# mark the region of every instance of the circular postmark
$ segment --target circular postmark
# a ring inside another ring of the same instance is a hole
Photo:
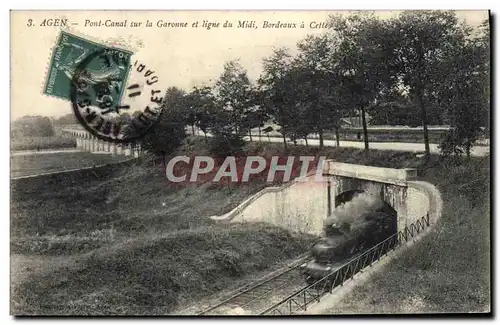
[[[156,73],[145,65],[137,61],[132,64],[131,59],[131,53],[119,49],[107,48],[92,52],[87,57],[83,58],[76,68],[71,81],[70,96],[73,110],[76,117],[85,129],[98,138],[107,141],[118,143],[132,142],[144,136],[159,120],[163,111],[163,98],[162,91],[156,88],[158,80]]]

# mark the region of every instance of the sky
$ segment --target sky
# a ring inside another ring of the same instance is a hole
[[[72,113],[71,102],[44,95],[42,91],[49,66],[51,56],[62,27],[58,26],[39,26],[46,19],[68,19],[71,31],[82,36],[98,42],[107,42],[119,39],[120,44],[129,48],[133,48],[134,54],[131,61],[139,60],[158,75],[158,86],[165,90],[172,85],[189,91],[193,86],[205,84],[210,85],[221,75],[224,62],[238,58],[247,71],[251,80],[256,80],[262,71],[262,59],[270,55],[273,47],[287,47],[294,49],[297,42],[309,34],[323,33],[325,29],[310,27],[325,21],[330,14],[347,12],[335,11],[140,11],[11,11],[11,121],[25,115],[40,115],[58,117]],[[489,16],[487,11],[457,11],[458,17],[470,25],[476,26]],[[304,23],[305,28],[262,28],[265,21],[269,23]],[[160,21],[164,23],[173,22],[186,22],[189,26],[185,28],[157,27]],[[114,22],[122,22],[127,19],[127,27],[99,27],[99,20],[102,26],[107,20]],[[236,28],[238,21],[255,21],[258,28]],[[376,15],[385,18],[395,15],[397,11],[377,11]],[[213,23],[220,22],[219,28],[202,28],[203,20]],[[233,22],[233,28],[222,28],[225,21]],[[131,27],[131,22],[142,22],[141,27]],[[152,22],[152,27],[145,27],[147,21]],[[198,28],[191,27],[198,20]]]

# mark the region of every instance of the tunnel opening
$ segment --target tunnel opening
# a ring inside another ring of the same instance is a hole
[[[369,212],[380,213],[387,215],[389,219],[388,227],[390,230],[390,235],[394,235],[397,231],[397,211],[386,201],[381,199],[381,203],[375,208]],[[346,191],[336,196],[334,200],[335,204],[335,209],[331,214],[335,214],[336,209],[345,204],[352,201],[356,197],[360,195],[371,195],[365,191],[356,189]]]
[[[346,191],[340,194],[335,197],[335,208],[347,202],[352,200],[354,196],[365,192],[361,190],[348,190],[350,191]]]
[[[384,201],[380,195],[373,195],[361,190],[350,190],[335,196],[335,208],[324,224],[324,236],[312,247],[311,254],[314,260],[304,265],[302,270],[309,284],[321,279],[337,267],[358,256],[397,233],[397,212],[389,203]],[[388,245],[383,248],[389,250],[393,248]]]

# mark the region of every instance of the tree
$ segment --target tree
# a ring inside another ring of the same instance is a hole
[[[288,136],[295,144],[297,139],[302,138],[304,129],[308,129],[308,133],[311,133],[312,127],[306,125],[309,121],[308,111],[309,107],[309,103],[303,104],[307,102],[303,96],[309,96],[308,92],[300,88],[304,76],[300,67],[296,66],[292,65],[285,70],[278,81],[275,84],[276,92],[283,96],[282,103],[285,108],[281,111],[276,109],[273,113],[278,117],[275,121],[275,123],[280,121],[279,117],[282,114],[287,118],[286,127],[281,126],[280,130],[276,130],[283,135],[284,142]],[[277,107],[273,104],[269,106],[271,109]],[[283,117],[281,121],[284,121]]]
[[[289,72],[288,71],[291,67],[291,63],[292,57],[287,48],[275,48],[270,56],[263,59],[263,71],[258,81],[262,94],[262,104],[266,112],[273,118],[273,122],[281,126],[281,132],[285,151],[287,150],[286,133],[291,121],[293,120],[293,108],[290,104],[290,97],[289,86],[285,77]]]
[[[364,136],[365,150],[369,149],[366,115],[366,109],[376,100],[385,84],[390,81],[385,55],[386,54],[385,47],[386,39],[384,23],[377,18],[371,13],[357,13],[345,17],[340,15],[334,16],[330,16],[329,21],[332,27],[330,31],[332,39],[335,42],[338,49],[333,58],[342,77],[344,86],[348,89],[351,97],[352,109],[360,109]]]
[[[186,125],[185,112],[186,111],[185,92],[175,87],[171,87],[166,92],[163,105],[169,109],[164,109],[159,121],[153,126],[151,130],[138,140],[142,148],[162,158],[163,165],[166,167],[166,155],[172,152],[181,145],[186,136],[185,129]]]
[[[246,118],[243,122],[242,124],[242,128],[247,129],[249,135],[250,141],[253,141],[252,134],[252,129],[261,125],[263,125],[260,120],[259,118],[259,114],[258,107],[253,106],[253,109],[248,110],[246,114]]]
[[[336,69],[335,63],[331,58],[335,56],[336,46],[335,42],[327,34],[316,36],[308,36],[297,44],[299,52],[297,57],[292,64],[294,66],[296,78],[295,88],[291,94],[296,100],[299,110],[299,114],[300,118],[296,127],[296,133],[307,140],[307,135],[313,131],[319,135],[320,148],[323,148],[324,129],[328,126],[334,126],[337,130],[340,126],[340,120],[347,104],[344,100],[346,90],[342,82],[340,71]]]
[[[202,87],[194,87],[192,91],[186,96],[186,104],[188,111],[188,116],[185,122],[192,127],[193,135],[194,133],[194,125],[204,132],[205,140],[207,140],[207,134],[210,127],[214,121],[214,114],[216,114],[215,99],[212,93],[212,89],[207,86]]]
[[[192,98],[186,98],[187,105],[186,106],[187,111],[186,112],[186,124],[190,126],[191,126],[191,132],[194,137],[195,134],[195,126],[197,121],[196,116],[197,111],[196,113],[197,108],[191,101]],[[190,97],[191,94],[188,95]]]
[[[248,111],[252,105],[251,103],[252,95],[252,88],[246,71],[237,59],[232,61],[229,61],[224,64],[224,70],[217,82],[215,88],[217,103],[220,113],[230,118],[226,122],[231,132],[239,136],[240,136],[243,130],[247,130],[245,123],[247,117]]]
[[[368,108],[367,111],[370,115],[370,123],[373,125],[403,125],[415,127],[421,125],[421,121],[419,109],[415,102],[403,88],[399,85],[386,85],[388,86],[383,88],[377,101]]]
[[[264,103],[265,95],[262,91],[257,85],[253,90],[253,100],[254,104],[258,106],[257,112],[256,121],[258,124],[259,141],[261,140],[262,126],[263,128],[265,124],[271,117],[269,113],[269,112]]]
[[[259,141],[261,141],[261,129],[269,118],[268,112],[267,112],[263,103],[263,94],[260,89],[255,87],[251,87],[249,95],[248,107],[246,111],[246,117],[242,125],[243,128],[248,130],[250,141],[252,141],[252,129],[258,127]]]
[[[43,137],[48,137],[56,135],[51,121],[48,117],[40,116],[23,116],[12,123],[12,137],[20,136]]]
[[[398,16],[388,21],[388,30],[386,46],[389,51],[390,67],[395,76],[404,86],[408,87],[411,96],[415,98],[420,108],[421,123],[423,127],[426,158],[430,157],[430,149],[428,131],[428,104],[433,99],[432,92],[443,79],[444,75],[440,73],[440,66],[453,49],[463,43],[464,35],[464,27],[459,25],[456,15],[449,11],[405,11]]]
[[[54,121],[54,124],[62,126],[70,125],[74,125],[79,123],[77,119],[73,113],[69,113],[71,114],[67,114],[59,118]]]
[[[484,36],[489,34],[489,30],[483,25],[482,35],[475,37],[471,35],[472,29],[463,28],[464,37],[459,44],[451,49],[451,55],[444,60],[440,67],[444,77],[440,84],[433,92],[438,99],[441,105],[449,114],[452,128],[448,133],[440,147],[444,156],[453,153],[459,155],[465,152],[469,159],[471,148],[482,132],[481,128],[487,126],[490,105],[489,100],[490,85],[489,87],[490,72],[489,43]]]

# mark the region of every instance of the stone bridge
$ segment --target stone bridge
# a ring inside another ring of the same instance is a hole
[[[385,203],[385,207],[397,217],[398,230],[402,230],[406,226],[428,213],[430,209],[430,194],[415,182],[416,169],[396,169],[339,163],[330,160],[326,160],[322,170],[323,177],[320,181],[315,175],[307,177],[305,181],[296,180],[280,187],[269,187],[259,192],[225,215],[211,217],[216,220],[239,222],[259,221],[269,223],[295,231],[321,235],[323,231],[323,222],[331,213],[335,207],[351,199],[357,193],[364,192],[380,196]]]
[[[102,140],[97,138],[87,131],[80,128],[75,127],[73,128],[66,128],[61,130],[62,136],[72,137],[76,139],[76,144],[77,148],[87,151],[97,153],[109,153],[114,155],[118,155],[139,157],[142,152],[140,145],[135,145],[130,143],[122,144],[117,144]]]
[[[397,216],[398,230],[402,230],[417,219],[427,213],[428,200],[425,195],[419,195],[420,191],[411,187],[411,180],[415,179],[417,175],[416,169],[395,169],[340,163],[331,161],[327,161],[323,170],[323,174],[327,179],[327,215],[330,215],[332,209],[347,201],[351,200],[354,195],[363,192],[370,194],[379,196],[384,202],[386,212]]]

